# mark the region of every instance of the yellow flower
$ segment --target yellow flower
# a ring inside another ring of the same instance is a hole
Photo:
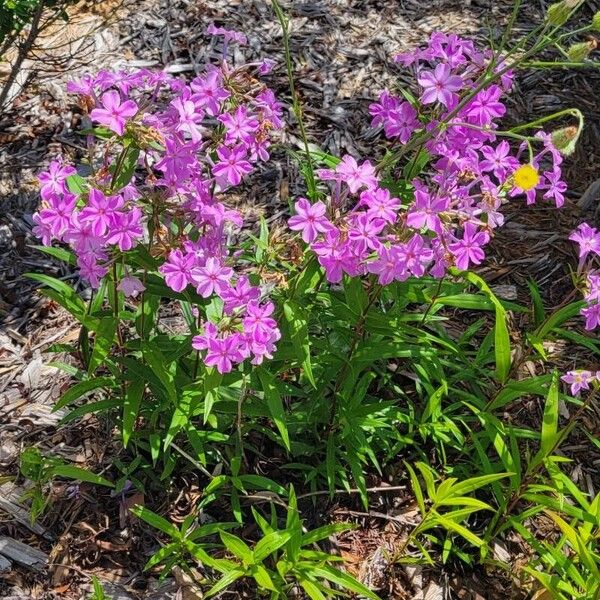
[[[539,184],[540,178],[537,170],[532,164],[526,164],[521,166],[514,172],[514,182],[517,187],[525,191],[528,191],[534,188]]]

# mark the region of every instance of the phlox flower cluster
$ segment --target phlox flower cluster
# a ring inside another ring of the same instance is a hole
[[[271,356],[280,334],[272,315],[273,304],[261,298],[261,289],[250,284],[248,277],[235,271],[235,256],[230,247],[233,232],[243,225],[239,212],[228,209],[219,198],[252,171],[257,163],[268,159],[272,131],[282,128],[282,109],[273,92],[253,77],[253,72],[266,73],[272,66],[272,61],[232,68],[225,53],[219,65],[210,65],[189,83],[164,73],[142,69],[134,72],[102,71],[69,83],[68,90],[78,95],[98,131],[101,147],[91,177],[79,178],[74,167],[57,160],[51,163],[48,170],[40,175],[42,207],[34,216],[35,232],[47,246],[57,241],[69,245],[75,254],[81,277],[96,289],[114,264],[119,265],[119,290],[132,297],[144,291],[144,282],[132,272],[124,271],[123,255],[142,244],[164,262],[159,268],[167,286],[179,293],[192,286],[203,299],[220,298],[223,308],[219,323],[199,322],[201,334],[193,339],[194,348],[205,351],[204,362],[224,373],[248,358],[256,364]],[[131,181],[119,185],[121,169],[132,147],[140,150],[135,172]],[[243,35],[213,26],[207,33],[223,37],[224,46],[246,42]]]
[[[411,193],[397,199],[382,183],[370,161],[359,162],[346,155],[335,168],[317,171],[319,178],[332,186],[327,201],[311,204],[304,198],[295,204],[296,213],[289,221],[290,229],[301,232],[304,240],[316,254],[330,282],[339,282],[344,273],[351,276],[375,274],[382,285],[428,274],[440,279],[452,265],[464,270],[481,263],[494,229],[504,223],[500,207],[512,197],[525,194],[529,204],[535,202],[538,192],[558,206],[562,205],[566,187],[560,178],[561,156],[548,135],[541,132],[515,149],[499,135],[498,122],[507,111],[503,99],[512,86],[512,73],[507,69],[498,80],[477,91],[478,81],[492,58],[491,54],[478,51],[470,41],[442,33],[433,33],[427,47],[397,57],[398,63],[414,69],[419,89],[418,101],[410,102],[385,90],[370,108],[374,127],[381,126],[386,136],[402,145],[421,140],[416,146],[417,157],[428,156],[427,165],[420,176],[413,180]],[[504,70],[503,62],[498,62],[495,71]]]
[[[578,273],[584,280],[583,291],[586,305],[580,312],[585,319],[585,329],[592,331],[600,325],[600,270],[594,267],[598,262],[600,255],[600,232],[586,223],[582,223],[568,238],[579,245],[579,260]]]

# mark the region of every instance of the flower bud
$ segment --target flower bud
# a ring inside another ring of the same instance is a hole
[[[553,144],[559,152],[565,156],[569,156],[574,152],[580,132],[580,128],[573,126],[566,127],[556,130],[551,134],[551,139]]]
[[[560,26],[564,25],[567,21],[571,12],[571,10],[567,5],[566,1],[562,1],[550,5],[547,11],[546,18],[549,24],[556,26]]]
[[[591,22],[592,28],[593,30],[600,31],[600,11],[599,11],[597,12],[596,12],[592,19],[592,24]]]
[[[580,62],[586,59],[592,51],[596,48],[597,44],[598,43],[594,40],[591,41],[578,43],[574,44],[568,49],[567,54],[570,61],[576,62]]]

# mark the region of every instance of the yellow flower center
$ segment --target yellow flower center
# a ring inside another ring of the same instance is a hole
[[[540,178],[537,169],[530,164],[526,164],[521,166],[514,172],[514,182],[517,187],[525,191],[528,191],[534,188],[539,184]]]

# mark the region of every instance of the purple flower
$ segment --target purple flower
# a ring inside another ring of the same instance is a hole
[[[117,244],[120,250],[124,252],[131,250],[137,241],[143,237],[142,218],[142,212],[137,206],[127,213],[114,213],[108,239],[108,244]]]
[[[246,151],[243,146],[239,145],[230,149],[226,146],[222,146],[217,149],[217,155],[221,161],[213,166],[212,171],[218,184],[222,186],[228,183],[232,185],[239,185],[243,177],[252,170],[252,166],[246,158]]]
[[[596,376],[592,372],[584,370],[578,370],[574,371],[570,371],[561,377],[560,379],[571,386],[571,395],[577,395],[582,390],[589,390],[589,383],[595,380]]]
[[[229,280],[233,274],[233,270],[229,267],[222,265],[218,259],[212,257],[207,259],[206,264],[202,267],[197,267],[192,270],[192,281],[196,284],[198,294],[205,298],[210,297],[215,291],[218,295],[222,290],[227,288]]]
[[[197,142],[201,140],[202,136],[200,132],[199,125],[202,121],[204,117],[202,110],[198,108],[194,102],[180,97],[172,101],[171,105],[177,112],[178,123],[176,129],[178,131],[188,133],[193,141]]]
[[[224,338],[209,338],[207,352],[204,361],[207,366],[215,367],[219,373],[224,374],[231,371],[234,363],[238,363],[243,361],[244,357],[241,351],[241,342],[239,334],[232,334]]]
[[[143,292],[146,289],[142,282],[139,278],[132,276],[126,276],[122,278],[117,287],[119,291],[123,292],[126,297],[137,297],[139,293]]]
[[[360,197],[360,205],[365,204],[368,208],[367,213],[373,218],[378,218],[388,223],[395,223],[397,220],[398,212],[401,206],[400,200],[391,196],[390,192],[386,189],[382,188],[378,188],[372,191],[363,191]]]
[[[291,230],[298,231],[302,231],[302,238],[306,243],[310,243],[318,237],[319,233],[325,233],[332,226],[325,216],[326,208],[325,203],[318,201],[312,204],[306,198],[300,198],[295,204],[295,210],[297,214],[291,217],[288,221],[288,225]]]
[[[169,255],[167,261],[158,269],[165,277],[165,283],[172,289],[177,292],[183,291],[188,284],[192,282],[192,271],[196,263],[196,257],[192,254],[185,254],[180,250],[172,250]]]
[[[390,118],[391,113],[397,109],[401,105],[401,100],[398,98],[389,94],[389,91],[385,90],[380,95],[378,102],[370,104],[369,111],[373,118],[372,121],[372,126],[376,127],[380,125],[384,125],[386,121]]]
[[[418,83],[423,87],[423,93],[420,100],[425,104],[430,104],[435,102],[439,102],[447,108],[451,108],[456,103],[457,95],[454,93],[462,88],[463,84],[461,77],[452,74],[451,68],[449,65],[441,63],[436,66],[433,72],[429,71],[422,71],[418,79]]]
[[[121,102],[120,94],[116,91],[108,91],[103,94],[101,98],[102,108],[96,108],[91,111],[90,116],[94,121],[104,125],[118,135],[123,135],[127,119],[132,118],[138,111],[138,106],[134,101],[128,100]]]
[[[235,285],[223,288],[220,293],[221,299],[225,302],[224,309],[227,314],[231,314],[237,309],[247,306],[251,301],[256,300],[260,297],[260,289],[249,284],[249,279],[245,276],[241,276],[237,281]]]
[[[359,166],[356,160],[351,155],[345,155],[337,166],[335,172],[338,178],[346,183],[352,193],[358,192],[360,188],[375,189],[378,185],[377,179],[375,174],[375,170],[369,161],[365,161]]]
[[[464,226],[462,239],[450,244],[449,247],[455,258],[456,266],[462,270],[467,270],[471,264],[478,265],[483,261],[485,254],[482,248],[489,240],[489,234],[483,231],[479,231],[474,224],[467,222]]]
[[[58,198],[48,203],[47,207],[40,210],[39,215],[39,220],[50,232],[53,237],[60,238],[72,224],[72,220],[77,202],[76,196],[69,195],[62,198]]]
[[[370,250],[376,250],[381,246],[378,236],[384,228],[386,224],[384,220],[372,217],[369,213],[358,213],[352,218],[351,226],[348,232],[348,238],[352,243],[355,250],[358,254],[362,254]]]
[[[407,143],[413,132],[418,128],[420,124],[417,117],[418,113],[409,102],[403,102],[398,108],[391,110],[384,121],[384,129],[385,135],[389,138],[397,137],[402,144]]]
[[[449,202],[447,198],[441,197],[432,197],[426,189],[420,188],[415,189],[415,200],[407,216],[406,223],[409,227],[420,229],[425,228],[440,234],[442,229],[442,224],[438,215],[448,209]]]
[[[589,331],[593,330],[600,325],[600,303],[595,303],[582,308],[580,314],[586,318],[585,329]]]
[[[489,125],[494,119],[502,117],[506,111],[505,105],[498,101],[502,93],[502,89],[496,85],[492,85],[487,88],[481,90],[465,108],[464,113],[469,120],[481,126]]]
[[[482,146],[480,150],[485,158],[478,164],[482,172],[492,171],[494,175],[501,182],[505,181],[509,173],[514,171],[519,165],[518,160],[514,157],[510,156],[510,146],[508,142],[503,139],[495,148],[490,146]]]
[[[369,272],[378,275],[378,280],[381,285],[387,285],[397,279],[399,280],[406,279],[406,271],[403,264],[400,259],[399,248],[393,244],[390,248],[383,246],[378,253],[378,258],[374,261],[368,263],[367,267]]]
[[[195,78],[190,85],[194,95],[192,99],[205,109],[207,113],[213,116],[217,115],[220,111],[221,103],[225,100],[230,97],[230,93],[222,86],[222,78],[220,70],[212,69],[204,76]]]
[[[92,188],[89,193],[87,205],[80,211],[80,219],[84,222],[90,222],[93,233],[98,236],[103,236],[111,227],[114,222],[118,222],[119,215],[118,210],[123,207],[124,202],[122,196],[106,196],[99,190]]]
[[[271,316],[274,311],[274,305],[270,302],[261,305],[255,300],[248,304],[246,315],[243,320],[244,330],[259,342],[264,342],[269,339],[271,332],[277,326],[276,322]]]
[[[226,43],[233,41],[238,43],[241,45],[245,45],[247,42],[247,37],[242,33],[238,32],[234,30],[229,30],[222,27],[218,27],[213,24],[211,24],[207,27],[206,32],[207,34],[215,36],[222,36]]]
[[[270,73],[273,69],[277,62],[268,58],[264,58],[258,67],[258,73],[261,75],[266,75]]]
[[[552,171],[547,171],[543,173],[548,183],[548,188],[543,197],[546,199],[553,199],[557,208],[563,207],[564,201],[564,193],[567,189],[567,186],[565,182],[561,180],[561,172],[560,168],[556,168]]]
[[[99,264],[96,258],[93,254],[84,254],[79,257],[77,262],[79,269],[79,273],[81,277],[89,282],[90,286],[94,289],[98,289],[100,286],[100,280],[105,276],[108,271],[108,267]]]
[[[59,161],[53,161],[49,164],[48,171],[43,172],[38,175],[38,180],[40,184],[40,192],[43,199],[48,199],[52,196],[57,195],[62,195],[68,191],[66,184],[66,178],[72,175],[76,174],[76,169],[69,165],[64,165]]]
[[[229,144],[240,142],[247,144],[251,142],[258,128],[259,124],[258,120],[254,117],[248,114],[247,110],[244,106],[240,106],[234,112],[221,115],[217,118],[225,125],[226,134],[225,141]]]
[[[433,258],[433,251],[425,244],[425,240],[417,233],[406,243],[397,246],[397,255],[400,262],[403,266],[403,270],[408,271],[416,277],[421,277],[424,275],[426,266],[430,263]]]
[[[570,234],[569,240],[574,241],[579,244],[579,256],[581,260],[584,260],[590,252],[597,255],[600,255],[600,234],[597,229],[590,226],[586,223],[581,223],[575,231]]]

